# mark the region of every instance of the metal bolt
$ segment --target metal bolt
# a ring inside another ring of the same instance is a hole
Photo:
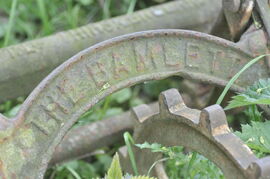
[[[223,8],[231,12],[234,12],[235,13],[239,11],[241,4],[241,0],[223,0]]]

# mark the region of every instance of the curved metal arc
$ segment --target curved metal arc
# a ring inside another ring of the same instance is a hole
[[[198,32],[185,30],[171,30],[165,29],[163,30],[158,30],[139,32],[121,36],[113,38],[97,44],[84,50],[83,50],[59,66],[48,75],[33,91],[25,101],[22,106],[16,118],[19,119],[24,119],[23,115],[24,115],[31,106],[40,93],[46,90],[46,88],[52,81],[63,73],[69,71],[71,66],[75,66],[77,62],[80,63],[87,58],[86,56],[92,53],[93,54],[97,53],[97,51],[101,51],[105,49],[128,41],[132,41],[140,39],[155,38],[164,37],[168,36],[189,38],[198,40],[207,41],[210,43],[227,48],[237,52],[240,56],[245,58],[245,60],[249,60],[253,57],[242,50],[234,43],[230,41],[225,40],[221,38],[206,34]],[[198,77],[199,73],[196,76],[196,72],[193,72],[194,74],[182,71],[182,74],[193,77],[194,76]],[[220,84],[227,80],[220,80],[218,83]],[[237,85],[235,85],[235,89],[240,89]],[[262,67],[261,71],[267,69]],[[174,70],[181,73],[181,70]],[[204,79],[204,81],[208,81],[208,79]]]
[[[27,112],[33,103],[39,96],[43,91],[46,91],[47,86],[52,83],[54,79],[61,75],[61,74],[70,70],[69,68],[84,60],[87,55],[92,53],[94,54],[98,51],[100,51],[111,46],[113,46],[123,42],[136,40],[140,38],[149,38],[153,37],[156,38],[164,36],[176,36],[192,38],[202,40],[208,41],[211,43],[216,43],[216,45],[225,47],[226,48],[230,48],[248,58],[253,58],[246,54],[238,47],[233,43],[229,41],[216,37],[198,32],[189,31],[183,30],[155,30],[153,31],[149,31],[141,32],[125,35],[108,40],[97,44],[93,46],[82,51],[58,67],[39,84],[33,91],[25,101],[20,110],[16,118],[20,124],[19,119],[25,119],[24,116]],[[179,70],[182,75],[190,76],[191,78],[195,78],[201,75],[194,72],[195,75]],[[225,80],[221,80],[217,83],[224,85]],[[207,78],[203,81],[209,81]],[[235,89],[240,89],[236,87]],[[211,80],[211,75],[210,78]]]
[[[72,125],[84,112],[103,98],[113,92],[125,87],[133,85],[146,80],[162,79],[175,74],[194,77],[192,73],[199,74],[201,79],[210,82],[217,83],[224,82],[230,78],[231,73],[236,73],[239,69],[238,65],[244,65],[251,57],[243,52],[233,44],[231,42],[205,34],[195,32],[176,30],[157,30],[137,33],[123,36],[98,44],[83,51],[76,55],[53,71],[48,77],[44,79],[27,99],[15,120],[16,127],[13,131],[12,137],[5,141],[0,149],[7,145],[17,146],[19,155],[24,163],[17,169],[13,172],[21,174],[21,176],[30,174],[22,169],[25,168],[34,168],[38,170],[32,171],[32,176],[38,173],[42,176],[54,149],[66,132]],[[250,69],[243,78],[235,83],[242,87],[252,83],[257,79],[267,76],[267,68],[262,64],[257,64]],[[16,137],[25,135],[26,129],[30,133],[26,135],[31,138],[31,143],[26,145],[20,141],[16,141]],[[31,147],[32,156],[37,155],[36,160],[24,156],[25,150],[28,151]],[[35,166],[40,163],[40,167]]]
[[[179,0],[155,6],[127,15],[117,17],[99,22],[93,23],[74,29],[62,32],[49,36],[13,46],[0,49],[0,98],[0,102],[20,96],[29,94],[39,83],[46,76],[59,65],[72,56],[82,50],[101,41],[124,34],[140,31],[167,28],[186,29],[200,31],[207,33],[211,32],[222,9],[221,0],[212,1],[210,0]]]

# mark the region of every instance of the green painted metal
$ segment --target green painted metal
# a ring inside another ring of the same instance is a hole
[[[227,81],[247,63],[252,57],[239,49],[234,43],[212,36],[196,32],[176,30],[158,30],[136,33],[123,36],[98,44],[80,52],[57,68],[39,84],[23,104],[17,116],[13,119],[8,120],[0,116],[0,142],[0,176],[3,178],[16,178],[35,179],[42,178],[56,146],[61,140],[68,130],[81,115],[103,98],[116,91],[145,81],[161,79],[174,75],[179,75],[185,77],[219,85],[225,85]],[[259,79],[268,77],[268,69],[262,60],[261,62],[253,66],[240,77],[233,89],[239,90]]]

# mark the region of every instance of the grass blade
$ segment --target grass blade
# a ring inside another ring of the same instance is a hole
[[[51,33],[52,31],[51,24],[50,26],[48,15],[46,12],[46,10],[45,5],[43,0],[37,0],[38,6],[40,13],[40,17],[42,21],[42,23],[44,27],[45,35],[47,35]]]
[[[190,171],[196,159],[197,155],[197,154],[198,153],[194,152],[193,151],[192,156],[189,162],[186,172],[186,177],[188,178]]]
[[[124,133],[124,138],[126,146],[127,146],[128,152],[130,158],[133,171],[136,176],[138,175],[138,172],[135,159],[134,154],[131,147],[131,143],[134,144],[134,141],[130,134],[127,132]]]
[[[155,166],[157,164],[160,162],[163,162],[168,160],[171,158],[163,158],[161,159],[156,161],[152,164],[147,173],[147,177],[148,175],[149,177],[152,170]]]
[[[103,8],[103,19],[107,19],[111,17],[110,8],[111,4],[111,0],[105,0],[105,2]]]
[[[257,62],[261,59],[266,56],[269,56],[270,54],[263,54],[265,55],[261,55],[253,59],[249,62],[237,73],[232,77],[228,83],[219,97],[216,103],[220,105],[228,91],[233,84],[245,70],[246,70],[251,66]]]
[[[8,25],[7,32],[5,34],[3,47],[7,46],[9,42],[10,37],[13,24],[14,24],[15,18],[15,13],[17,4],[17,0],[13,0],[12,2],[12,6],[11,8],[9,20]]]
[[[128,14],[130,14],[134,12],[135,7],[137,0],[132,0],[129,5],[129,7],[127,13]]]
[[[81,178],[77,172],[70,167],[66,167],[69,172],[76,178],[74,179],[81,179]]]

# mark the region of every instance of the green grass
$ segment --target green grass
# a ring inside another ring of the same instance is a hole
[[[53,0],[55,1],[47,0],[2,0],[0,3],[0,47],[2,47],[45,36],[56,32],[70,29],[93,22],[99,21],[108,18],[125,14],[154,5],[161,3],[157,0]]]
[[[12,28],[14,24],[15,18],[16,8],[17,4],[17,0],[13,0],[12,3],[12,8],[11,6],[9,21],[6,33],[5,32],[3,47],[4,45],[4,47],[8,45],[10,38],[10,36],[12,32]]]
[[[40,13],[39,15],[42,22],[42,24],[43,34],[46,35],[51,34],[53,32],[53,28],[50,22],[49,23],[49,18],[47,10],[45,6],[44,0],[37,0],[38,9]]]

